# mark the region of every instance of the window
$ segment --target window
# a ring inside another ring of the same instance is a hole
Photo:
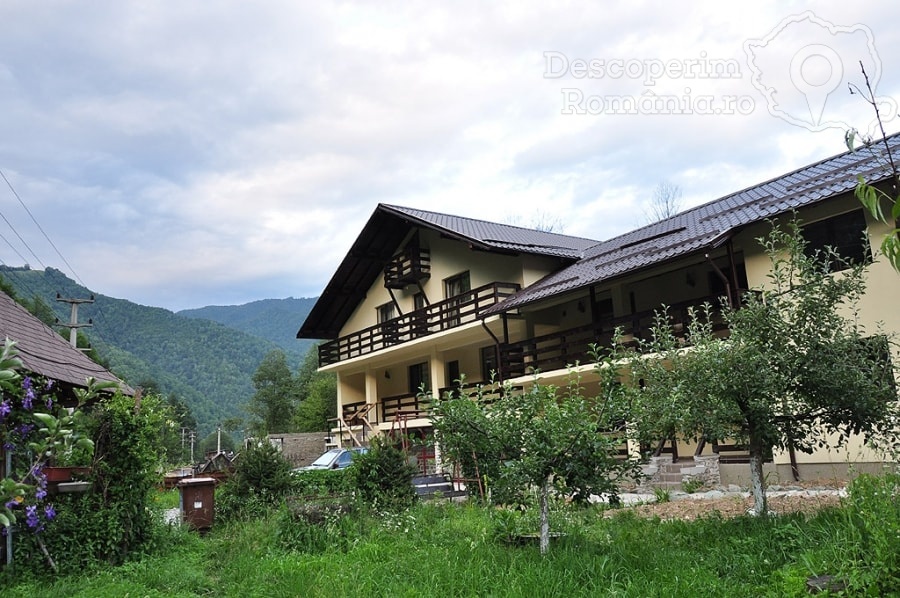
[[[424,293],[418,292],[413,295],[414,311],[412,315],[412,329],[414,337],[418,337],[426,335],[430,332],[430,328],[428,319],[429,315],[425,309],[428,305],[427,299]]]
[[[423,362],[409,366],[409,392],[413,394],[417,394],[424,389],[426,393],[430,391],[431,386],[430,373],[428,362]]]
[[[463,294],[471,290],[470,277],[469,270],[455,276],[445,279],[444,284],[445,294],[445,298],[449,299]]]
[[[496,347],[493,345],[481,348],[480,353],[482,380],[486,382],[499,379],[499,373],[497,361],[497,354]]]
[[[460,375],[459,360],[454,360],[447,362],[446,367],[447,386],[454,387],[458,386]]]
[[[378,322],[381,326],[382,338],[385,346],[396,344],[399,340],[399,329],[398,324],[394,320],[397,316],[397,311],[394,303],[387,303],[377,307]]]
[[[392,302],[377,306],[378,323],[384,323],[389,321],[397,317],[397,312],[395,304]]]
[[[866,235],[867,230],[864,212],[861,209],[836,216],[804,226],[802,230],[802,234],[807,244],[805,251],[807,256],[812,257],[817,255],[824,258],[827,246],[831,248],[839,255],[829,260],[826,265],[830,271],[838,271],[846,269],[852,265],[868,262],[871,258]]]
[[[457,307],[469,301],[471,297],[468,293],[471,289],[469,270],[462,273],[444,280],[444,288],[445,298],[451,300],[449,309],[447,311],[443,326],[446,328],[457,326],[461,323],[461,309]]]

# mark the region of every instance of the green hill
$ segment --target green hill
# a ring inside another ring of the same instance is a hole
[[[176,394],[191,407],[202,436],[228,417],[246,417],[242,407],[253,395],[252,376],[267,353],[277,348],[284,349],[293,368],[301,364],[305,351],[301,344],[290,351],[274,341],[212,320],[180,315],[165,309],[145,306],[95,293],[81,286],[57,269],[36,270],[0,266],[0,274],[24,300],[37,295],[48,303],[62,323],[70,320],[69,305],[56,300],[58,292],[64,298],[87,298],[93,294],[95,303],[79,305],[79,322],[93,321],[93,326],[81,329],[110,369],[130,384],[137,386],[152,379],[164,394]],[[295,334],[305,315],[290,323],[286,334]]]
[[[288,298],[284,299],[269,299],[254,301],[246,304],[233,306],[210,306],[194,309],[182,310],[175,313],[190,318],[199,318],[211,320],[237,330],[272,341],[288,352],[305,354],[314,343],[309,340],[297,340],[296,333],[316,302],[316,298]]]

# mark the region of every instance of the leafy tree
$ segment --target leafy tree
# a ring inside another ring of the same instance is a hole
[[[767,513],[763,473],[763,460],[775,449],[809,452],[826,445],[826,434],[833,434],[842,444],[853,434],[872,436],[885,432],[896,416],[896,390],[885,336],[869,337],[854,317],[857,302],[865,290],[864,265],[855,265],[837,275],[828,272],[827,265],[841,258],[836,254],[807,256],[797,222],[791,222],[785,230],[776,228],[761,242],[772,263],[768,288],[747,295],[740,310],[723,305],[722,314],[730,332],[727,341],[714,335],[712,309],[695,310],[687,335],[688,350],[674,334],[663,313],[657,320],[652,340],[642,344],[642,352],[658,353],[659,359],[632,358],[632,372],[635,379],[631,423],[643,440],[668,438],[671,434],[720,441],[731,438],[748,444],[755,514]]]
[[[300,401],[296,409],[293,425],[297,431],[302,432],[326,431],[329,427],[329,419],[336,417],[337,397],[337,381],[335,373],[317,372],[318,360],[318,347],[313,347],[308,352],[298,371],[296,379],[297,390]]]
[[[261,437],[268,433],[291,432],[291,422],[294,408],[297,401],[296,383],[287,364],[286,354],[280,350],[273,350],[267,354],[252,377],[253,384],[256,391],[246,409],[255,418],[250,427]]]
[[[543,555],[549,548],[549,498],[553,487],[582,500],[593,494],[617,495],[617,479],[637,473],[637,461],[616,457],[623,440],[621,426],[627,405],[625,388],[619,383],[620,371],[615,361],[620,355],[614,345],[612,352],[598,362],[595,371],[600,379],[597,397],[585,398],[579,379],[573,378],[565,389],[535,383],[526,393],[518,394],[505,387],[499,400],[490,402],[489,388],[479,387],[473,401],[450,394],[438,401],[433,416],[433,423],[442,452],[451,460],[462,465],[467,477],[474,477],[475,469],[491,482],[495,499],[508,500],[530,487],[540,490],[540,548]]]

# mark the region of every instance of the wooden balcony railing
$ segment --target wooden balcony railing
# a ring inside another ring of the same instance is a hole
[[[634,343],[639,339],[649,339],[657,311],[649,310],[622,317],[613,318],[597,323],[531,338],[518,342],[500,346],[500,369],[503,380],[531,374],[536,371],[545,372],[564,368],[575,363],[587,363],[592,360],[588,350],[592,343],[600,347],[609,346],[612,341],[616,328],[620,328],[626,343]],[[718,306],[718,299],[710,297],[671,305],[668,310],[670,321],[677,336],[683,335],[689,322],[689,311],[691,307],[698,307],[707,301],[710,305]],[[718,307],[712,313],[715,328],[724,328]]]
[[[409,247],[400,254],[394,257],[384,268],[384,283],[387,288],[401,289],[411,284],[422,282],[430,277],[430,254],[428,250],[416,247]]]
[[[319,367],[333,364],[402,343],[475,321],[481,311],[495,304],[519,290],[519,284],[503,282],[496,282],[472,290],[458,296],[432,304],[399,317],[320,345],[319,350]]]

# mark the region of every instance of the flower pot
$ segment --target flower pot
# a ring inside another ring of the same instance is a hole
[[[43,472],[46,476],[48,482],[68,482],[73,480],[73,474],[86,475],[91,472],[91,468],[82,466],[47,466],[49,467],[44,467]]]

